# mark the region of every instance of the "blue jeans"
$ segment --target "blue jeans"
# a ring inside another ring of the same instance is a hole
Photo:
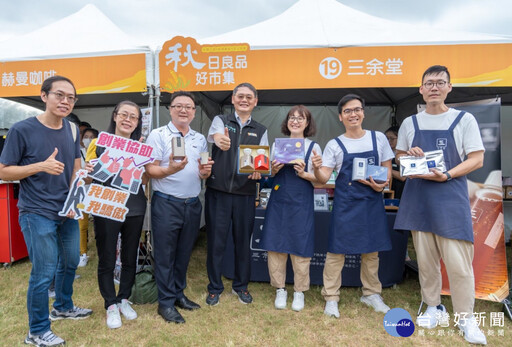
[[[79,253],[80,239],[78,221],[67,218],[60,220],[52,220],[40,215],[32,213],[23,213],[18,217],[32,265],[27,295],[27,308],[29,319],[29,329],[32,334],[42,334],[50,329],[48,289],[55,276],[55,285],[56,299],[52,307],[59,311],[65,311],[73,308],[72,296],[75,273],[79,260]]]

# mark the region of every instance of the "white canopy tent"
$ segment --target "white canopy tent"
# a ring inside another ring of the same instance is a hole
[[[448,30],[420,25],[415,25],[392,21],[367,14],[349,7],[335,0],[300,0],[281,14],[269,19],[253,25],[226,33],[197,40],[202,44],[229,43],[237,43],[242,42],[249,43],[252,49],[293,48],[336,47],[361,46],[400,45],[441,44],[487,43],[511,42],[512,38],[493,35]]]
[[[469,32],[455,31],[432,27],[395,22],[363,13],[344,5],[336,0],[299,0],[287,10],[272,18],[250,26],[222,34],[197,40],[200,44],[249,43],[251,50],[263,50],[303,48],[332,48],[359,47],[402,46],[412,49],[416,46],[438,46],[449,45],[498,44],[512,44],[512,37]],[[260,90],[258,108],[262,110],[269,106],[280,112],[275,114],[277,119],[282,119],[290,105],[301,104],[322,108],[314,110],[320,115],[324,114],[329,117],[318,117],[321,123],[326,118],[330,118],[331,122],[319,126],[329,129],[329,133],[321,137],[330,138],[341,130],[337,121],[335,106],[342,95],[349,93],[355,93],[363,96],[371,107],[379,110],[378,122],[382,125],[376,127],[373,123],[366,126],[380,130],[384,130],[395,121],[399,122],[416,111],[416,104],[424,102],[416,87],[404,86],[399,87],[373,88],[364,87],[312,89],[294,89]],[[501,97],[502,105],[502,115],[512,116],[512,86],[500,87],[476,86],[465,84],[454,88],[447,101],[451,103]],[[209,115],[219,110],[215,103],[224,107],[230,107],[230,91],[210,91],[203,93],[205,102],[212,101]],[[501,130],[505,131],[512,127],[509,117],[503,117]],[[389,120],[382,122],[381,112],[387,113]],[[268,115],[270,108],[261,117],[269,120],[273,118]],[[485,49],[484,45],[480,45],[477,49]],[[273,119],[273,127],[279,120]],[[467,60],[471,61],[472,57],[467,55]],[[421,61],[422,57],[418,55],[417,60]]]
[[[133,39],[116,26],[108,17],[92,4],[88,4],[79,11],[53,23],[26,34],[11,38],[0,42],[0,75],[5,72],[5,67],[8,63],[28,61],[43,61],[53,59],[66,59],[131,55],[138,54],[145,54],[145,76],[147,89],[151,94],[154,84],[154,55],[149,46],[143,45]],[[120,90],[102,90],[79,95],[79,101],[74,111],[81,119],[89,122],[100,129],[105,128],[113,105],[122,100],[129,99],[134,101],[141,105],[148,104],[148,97],[139,92],[124,93]],[[9,99],[40,108],[42,104],[38,95],[20,95]],[[107,107],[99,110],[98,107]],[[0,97],[4,97],[1,92]]]

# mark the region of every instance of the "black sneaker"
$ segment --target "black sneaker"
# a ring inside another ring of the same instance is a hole
[[[208,293],[207,297],[206,298],[206,304],[210,306],[214,306],[218,305],[219,301],[220,294],[218,294]]]
[[[57,311],[56,309],[52,309],[49,316],[50,320],[55,321],[55,320],[66,319],[74,319],[72,320],[84,319],[88,317],[92,314],[92,310],[88,309],[86,309],[74,306],[73,308],[67,311]]]
[[[37,346],[58,346],[65,345],[65,341],[61,338],[56,335],[50,330],[49,330],[43,334],[39,335],[33,335],[29,332],[24,341],[25,344],[29,344]]]
[[[247,289],[238,291],[232,289],[232,293],[238,295],[239,301],[244,304],[248,304],[252,303],[253,299],[251,295]]]

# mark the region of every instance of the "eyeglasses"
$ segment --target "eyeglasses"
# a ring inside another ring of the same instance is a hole
[[[178,104],[176,105],[171,105],[170,107],[175,109],[175,110],[179,112],[183,109],[185,109],[187,112],[195,109],[195,107],[191,105],[184,105]]]
[[[392,136],[388,136],[390,137],[387,137],[388,141],[396,141],[397,139],[397,137]]]
[[[139,118],[138,116],[134,114],[130,114],[123,112],[119,113],[116,114],[123,120],[129,119],[130,121],[134,122],[139,120]]]
[[[79,99],[75,96],[71,95],[67,96],[60,92],[57,92],[49,91],[48,94],[54,94],[56,98],[59,102],[64,100],[66,98],[69,103],[71,104],[75,104],[78,100]]]
[[[423,84],[424,87],[428,89],[430,89],[436,86],[439,88],[444,88],[442,87],[446,86],[447,82],[443,80],[442,80],[434,82],[430,81],[429,81]]]
[[[358,114],[362,114],[364,108],[360,107],[355,107],[357,108],[349,109],[345,109],[342,111],[344,115],[350,116],[352,113]]]
[[[247,99],[247,101],[251,102],[254,98],[254,96],[250,94],[236,94],[235,97],[240,100]]]
[[[295,121],[297,121],[299,123],[303,123],[305,121],[305,117],[299,116],[300,117],[294,116],[292,116],[288,118],[288,122],[293,123]]]

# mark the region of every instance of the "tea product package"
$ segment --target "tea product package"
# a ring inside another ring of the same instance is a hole
[[[367,166],[368,166],[366,158],[357,158],[357,157],[353,159],[352,176],[352,180],[354,181],[358,180],[362,180],[366,179]]]
[[[276,138],[274,146],[274,158],[278,163],[289,164],[294,164],[300,161],[304,162],[305,158],[304,139],[288,138]]]

